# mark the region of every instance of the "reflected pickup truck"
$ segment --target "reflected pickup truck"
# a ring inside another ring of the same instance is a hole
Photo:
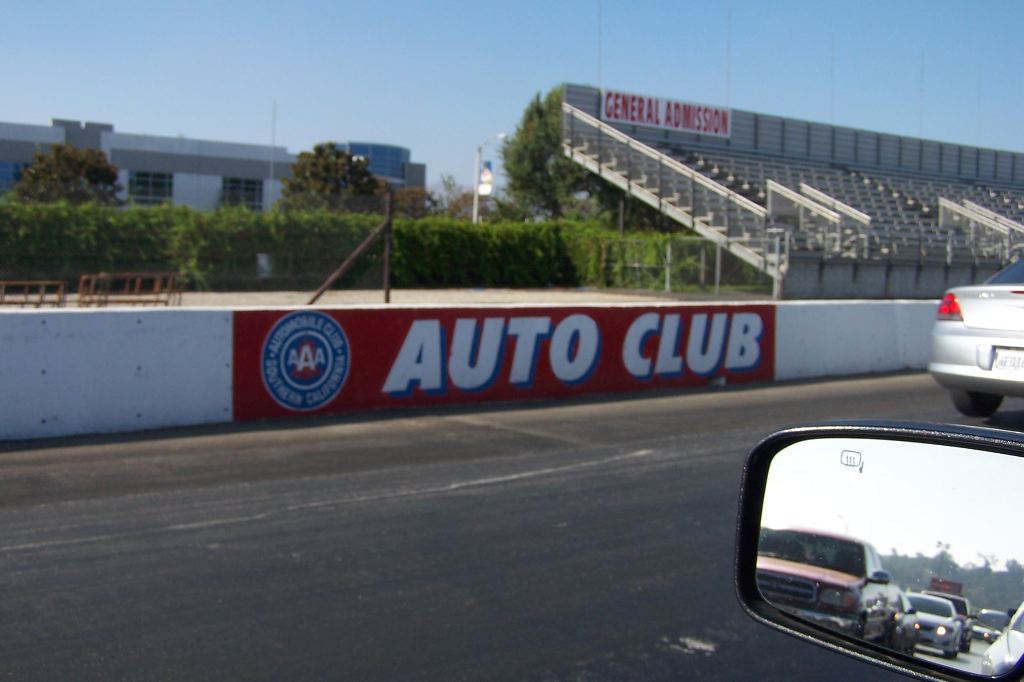
[[[831,629],[859,638],[887,644],[892,636],[894,618],[900,607],[899,589],[891,582],[890,575],[883,568],[876,550],[869,543],[850,537],[812,530],[763,528],[760,536],[756,577],[758,587],[766,600],[793,615]]]

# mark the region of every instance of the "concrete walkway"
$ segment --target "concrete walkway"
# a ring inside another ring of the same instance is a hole
[[[716,298],[713,294],[610,290],[549,288],[528,290],[500,289],[397,289],[392,291],[391,305],[475,305],[526,304],[641,303],[648,302],[770,300],[770,295],[731,292]],[[182,305],[187,307],[290,306],[305,306],[312,292],[285,291],[281,292],[188,292],[183,295]],[[322,306],[383,304],[383,292],[379,290],[339,290],[326,292],[315,305]]]

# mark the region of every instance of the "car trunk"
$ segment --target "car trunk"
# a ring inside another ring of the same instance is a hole
[[[1024,329],[1024,285],[1013,285],[1009,286],[982,286],[965,289],[956,294],[965,326],[972,328],[1019,332]]]

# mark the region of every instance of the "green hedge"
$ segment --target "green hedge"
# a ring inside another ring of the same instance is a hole
[[[193,288],[220,290],[315,288],[381,222],[381,216],[323,211],[257,213],[238,207],[206,212],[174,206],[113,208],[90,205],[0,203],[0,278],[61,278],[73,286],[80,274],[104,271],[172,270],[185,272]],[[473,223],[430,216],[422,219],[395,219],[391,278],[395,287],[511,287],[580,286],[658,289],[664,277],[657,274],[669,235],[651,233],[628,234],[626,240],[595,223],[575,221]],[[380,286],[383,247],[379,241],[336,286],[350,288]],[[678,269],[680,281],[696,281],[690,272],[701,245],[696,242],[673,257],[673,277]],[[272,276],[258,279],[256,261],[260,253],[270,255]]]

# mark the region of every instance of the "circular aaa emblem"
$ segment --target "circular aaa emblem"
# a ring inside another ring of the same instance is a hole
[[[264,384],[271,397],[281,406],[291,410],[310,411],[324,406],[338,395],[346,379],[350,364],[350,346],[342,328],[331,316],[315,311],[298,311],[285,316],[276,322],[264,340],[261,357],[261,373]]]

